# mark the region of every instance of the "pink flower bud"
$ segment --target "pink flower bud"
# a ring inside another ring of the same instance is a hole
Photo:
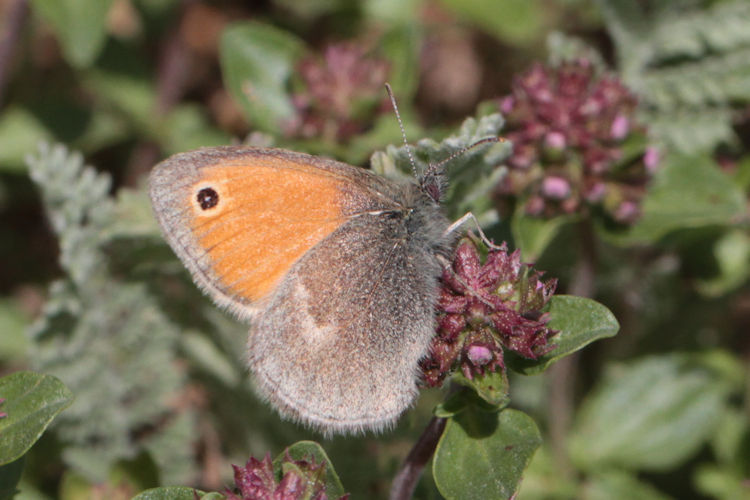
[[[511,96],[507,96],[501,100],[499,107],[501,113],[506,114],[511,113],[514,107],[515,103],[515,99]]]
[[[539,196],[533,196],[527,200],[525,208],[526,213],[530,215],[538,215],[542,214],[545,208],[545,204],[544,199]]]
[[[630,120],[625,116],[621,114],[618,114],[613,121],[611,125],[610,132],[612,139],[621,140],[625,138],[628,134],[630,130]]]
[[[560,132],[552,131],[547,133],[544,140],[544,143],[546,147],[557,150],[563,150],[566,146],[566,140],[565,135]]]
[[[646,148],[643,159],[644,165],[649,173],[652,174],[655,172],[661,159],[659,151],[656,147],[651,146]]]
[[[601,201],[604,197],[606,193],[606,184],[603,182],[596,182],[587,189],[584,196],[586,200],[590,203],[597,203]]]
[[[487,364],[492,361],[493,355],[491,350],[487,346],[475,344],[468,347],[467,352],[467,356],[471,363],[477,366],[483,366]]]
[[[632,201],[623,201],[617,208],[614,213],[614,217],[618,222],[627,223],[631,223],[638,218],[639,214],[639,209],[637,204]]]
[[[545,178],[543,181],[541,191],[546,198],[556,200],[562,200],[568,198],[571,193],[571,188],[569,182],[561,177],[551,176]]]

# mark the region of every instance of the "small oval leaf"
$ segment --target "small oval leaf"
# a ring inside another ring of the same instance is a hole
[[[291,34],[270,26],[251,22],[243,22],[232,25],[224,31],[221,39],[220,62],[226,86],[232,95],[242,107],[254,128],[273,133],[281,132],[285,121],[293,119],[295,111],[287,91],[287,84],[298,58],[302,51],[302,43]]]
[[[67,61],[78,67],[86,67],[90,65],[101,51],[106,40],[107,32],[107,15],[113,0],[57,0],[52,2],[43,0],[34,0],[32,4],[35,12],[53,27],[65,55]]]
[[[539,430],[533,420],[521,411],[506,409],[500,412],[487,412],[471,407],[448,420],[445,430],[438,444],[433,464],[433,475],[439,491],[446,499],[509,498],[517,491],[524,471],[541,442]]]
[[[36,442],[55,416],[72,403],[74,394],[58,379],[50,375],[25,371],[16,373],[0,378],[0,398],[5,400],[0,407],[0,412],[8,415],[0,420],[0,465],[14,461],[28,451],[31,446]]]
[[[311,441],[300,441],[288,447],[284,452],[277,456],[273,463],[275,472],[280,478],[282,461],[286,458],[287,454],[294,460],[309,460],[311,456],[317,464],[325,463],[325,484],[326,494],[329,499],[337,499],[347,494],[334,468],[332,463],[322,447],[317,442]]]
[[[506,353],[506,362],[509,367],[518,372],[527,375],[535,374],[543,371],[555,361],[576,351],[596,340],[614,336],[619,329],[619,324],[611,311],[601,304],[593,300],[581,297],[561,295],[556,295],[550,300],[549,309],[550,318],[549,327],[559,332],[549,340],[555,345],[553,350],[535,360],[522,358],[510,352]]]
[[[511,219],[511,229],[516,246],[520,249],[523,257],[526,262],[536,262],[564,225],[572,223],[576,221],[576,216],[558,216],[553,218],[547,219],[527,215],[521,207],[513,215]]]
[[[216,500],[226,498],[218,493],[212,493],[206,494],[200,491],[190,487],[177,486],[175,487],[159,487],[146,490],[135,496],[130,500],[196,500],[196,498],[202,499],[208,497]]]

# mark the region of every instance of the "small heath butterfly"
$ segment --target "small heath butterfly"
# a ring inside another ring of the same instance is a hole
[[[279,149],[243,147],[215,147],[175,155],[157,165],[150,176],[150,194],[155,214],[167,240],[196,282],[218,304],[251,323],[248,341],[248,362],[260,394],[285,417],[300,421],[328,434],[379,430],[391,426],[416,398],[419,375],[418,360],[425,354],[435,329],[434,311],[439,289],[438,278],[451,251],[453,227],[441,212],[442,168],[429,168],[414,181],[399,183],[363,169],[328,159]]]

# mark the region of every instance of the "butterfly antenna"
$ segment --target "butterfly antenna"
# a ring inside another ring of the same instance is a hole
[[[442,166],[456,158],[462,155],[468,151],[478,146],[488,143],[492,143],[505,142],[506,139],[499,137],[488,137],[477,141],[472,144],[461,149],[453,153],[446,158],[445,158],[438,163],[434,165],[430,165],[430,170],[438,171]]]
[[[385,83],[385,87],[390,99],[397,119],[402,136],[403,141],[412,169],[414,177],[417,177],[418,175],[416,164],[410,147],[408,143],[404,127],[392,89],[389,83]]]

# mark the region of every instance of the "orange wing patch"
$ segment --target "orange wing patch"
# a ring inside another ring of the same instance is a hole
[[[227,294],[240,296],[253,301],[263,298],[273,290],[292,265],[313,246],[331,233],[345,221],[339,201],[341,197],[340,180],[332,176],[322,175],[313,167],[278,158],[254,158],[251,164],[232,161],[202,169],[202,178],[193,185],[191,206],[194,214],[192,232],[198,243],[210,256],[211,269]]]

